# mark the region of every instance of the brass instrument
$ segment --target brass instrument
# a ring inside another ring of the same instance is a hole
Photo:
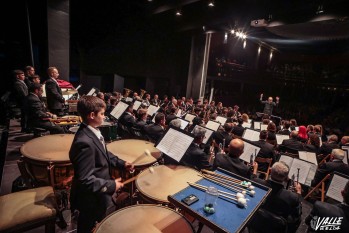
[[[129,97],[129,96],[132,91],[133,90],[127,89],[129,88],[124,88],[124,93],[123,97],[125,98]]]
[[[148,92],[147,91],[143,89],[140,89],[140,93],[139,97],[142,99],[144,94]]]

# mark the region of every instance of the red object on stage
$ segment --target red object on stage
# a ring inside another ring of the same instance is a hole
[[[64,88],[75,89],[73,85],[69,82],[64,80],[58,79],[57,80],[58,84],[60,88]]]

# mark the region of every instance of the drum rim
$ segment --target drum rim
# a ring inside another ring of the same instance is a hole
[[[135,181],[136,187],[140,194],[144,196],[150,200],[153,200],[157,202],[158,203],[164,203],[166,204],[170,203],[167,198],[165,201],[163,199],[159,199],[155,197],[149,195],[144,192],[144,189],[142,192],[137,182],[139,177],[141,177],[141,174],[147,170],[148,169],[143,169],[139,174],[136,180]],[[196,170],[190,167],[185,166],[181,165],[160,165],[155,167],[165,166],[166,167],[173,166],[186,168],[194,171],[199,174],[200,173]],[[172,195],[174,194],[170,194],[168,195]]]
[[[29,155],[25,153],[23,151],[26,145],[28,145],[29,142],[34,143],[32,142],[43,140],[43,138],[53,137],[57,137],[59,136],[64,137],[64,136],[73,138],[72,139],[72,143],[73,142],[75,135],[73,134],[55,134],[51,135],[47,135],[40,137],[32,139],[26,142],[20,147],[20,151],[21,155],[27,159],[44,163],[65,163],[69,161],[70,162],[69,156],[67,160],[62,160],[44,159],[40,159],[34,155]],[[67,150],[67,154],[69,154],[69,150]]]
[[[177,211],[166,206],[164,206],[156,204],[136,204],[138,205],[133,205],[125,207],[115,211],[104,218],[97,226],[93,233],[97,233],[97,232],[103,223],[109,218],[113,215],[126,209],[132,208],[143,207],[150,207],[163,208],[171,211],[180,216],[187,224],[192,231],[194,233],[195,231],[194,227],[193,226],[190,222],[184,215]]]

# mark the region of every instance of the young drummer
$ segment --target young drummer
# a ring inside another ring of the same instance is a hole
[[[70,149],[69,156],[74,168],[74,176],[70,194],[71,209],[79,211],[78,223],[77,228],[77,232],[91,232],[96,223],[101,221],[109,212],[115,209],[112,199],[113,193],[124,186],[120,179],[113,179],[111,176],[111,167],[115,167],[121,169],[133,170],[134,166],[130,163],[124,161],[108,151],[105,145],[103,137],[98,128],[102,123],[105,117],[104,114],[106,106],[103,100],[93,96],[84,96],[78,102],[77,109],[83,121],[75,135],[72,145]]]

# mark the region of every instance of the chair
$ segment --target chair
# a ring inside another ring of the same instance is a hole
[[[304,200],[305,200],[312,195],[312,193],[320,188],[321,197],[320,197],[322,202],[326,201],[325,200],[326,186],[326,182],[331,176],[331,174],[327,174],[316,186],[312,188],[304,198]],[[321,189],[320,187],[321,185]]]
[[[258,169],[258,173],[264,174],[265,176],[265,180],[268,180],[269,175],[271,170],[272,160],[272,158],[266,158],[256,157],[255,160],[258,164],[268,164],[268,167],[266,171],[262,171]]]
[[[57,205],[52,187],[47,186],[45,187],[35,188],[8,194],[6,195],[0,196],[0,214],[1,218],[0,225],[0,233],[11,232],[23,232],[40,226],[45,225],[45,233],[55,232],[55,225],[57,210]]]
[[[249,233],[262,233],[266,232],[271,233],[287,233],[288,229],[288,225],[286,220],[284,218],[264,209],[260,208],[256,213],[256,214],[248,225],[248,229]]]

